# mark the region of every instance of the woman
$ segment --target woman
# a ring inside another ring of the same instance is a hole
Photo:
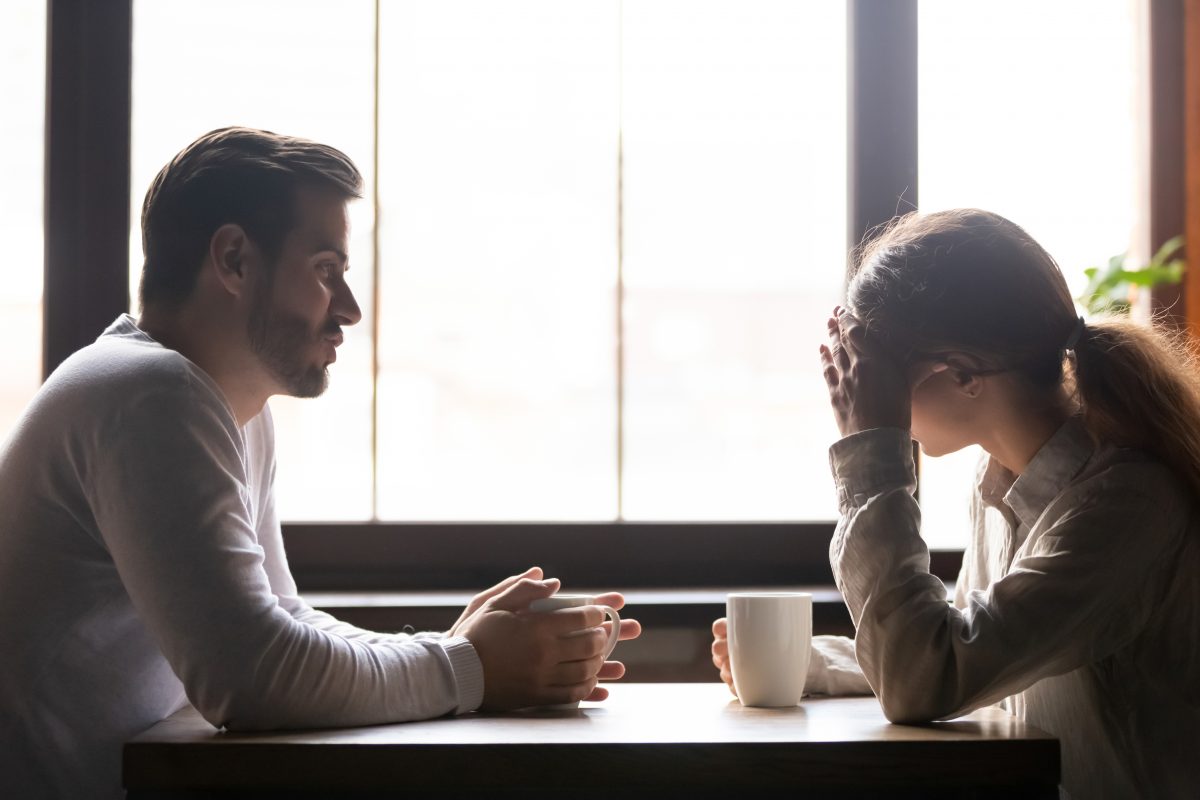
[[[1054,260],[1021,228],[997,215],[973,209],[903,217],[863,251],[849,286],[847,308],[836,308],[819,355],[842,438],[830,450],[841,515],[829,550],[833,572],[857,630],[856,641],[814,640],[813,691],[854,688],[843,658],[849,647],[888,719],[898,723],[948,719],[995,702],[1061,739],[1064,792],[1077,797],[1195,797],[1200,788],[1200,381],[1188,349],[1150,328],[1119,319],[1084,323]],[[926,455],[938,456],[978,443],[985,450],[971,507],[972,531],[952,606],[940,581],[928,573],[929,554],[921,539],[911,444],[915,438]],[[714,624],[714,661],[730,683],[724,619]]]

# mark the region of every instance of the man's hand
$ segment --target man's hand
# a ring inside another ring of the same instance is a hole
[[[734,686],[730,665],[728,645],[728,627],[727,618],[721,618],[714,621],[712,628],[714,639],[712,646],[712,659],[714,664],[719,671],[721,677],[735,697],[738,695]]]
[[[616,661],[605,661],[597,677],[601,680],[615,680],[623,677],[625,670],[623,663]],[[618,640],[623,641],[637,638],[642,631],[640,623],[634,619],[622,618]],[[619,611],[624,608],[625,598],[619,593],[614,592],[597,595],[594,602],[598,606],[605,605]],[[585,700],[590,701],[600,701],[606,699],[609,694],[608,689],[597,686]],[[602,624],[605,643],[611,629],[611,622],[606,619]]]
[[[835,307],[833,316],[827,321],[828,343],[820,346],[821,364],[838,426],[843,437],[872,428],[892,427],[907,430],[911,429],[911,387],[920,383],[929,375],[909,376],[901,364],[897,363],[868,338],[863,324],[841,307]],[[931,372],[946,368],[944,364],[928,364],[927,369]]]
[[[596,685],[599,679],[617,679],[625,673],[621,662],[604,662],[603,655],[610,629],[603,613],[596,605],[562,609],[544,613],[532,613],[527,610],[531,601],[553,595],[559,584],[556,579],[538,580],[528,576],[532,570],[481,594],[473,613],[466,613],[451,632],[471,640],[484,670],[484,709],[506,709],[570,703],[582,700],[603,700],[609,693]],[[631,639],[640,634],[640,626],[635,620],[622,620],[620,639]],[[620,609],[625,602],[622,596],[614,593],[598,596],[596,602]]]
[[[446,634],[452,636],[460,635],[459,630],[465,621],[479,610],[485,602],[505,591],[521,580],[529,580],[540,581],[543,577],[543,572],[541,568],[535,566],[518,575],[510,576],[496,585],[475,595],[466,607],[458,619]],[[554,578],[556,587],[557,592],[557,580]]]

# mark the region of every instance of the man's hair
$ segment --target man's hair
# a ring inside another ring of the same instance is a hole
[[[332,191],[348,199],[361,198],[363,178],[348,156],[335,148],[307,140],[249,128],[232,127],[215,130],[200,137],[172,159],[157,175],[146,194],[142,212],[142,233],[144,261],[138,297],[143,309],[152,304],[179,305],[191,294],[214,232],[224,224],[238,224],[272,263],[278,257],[285,235],[296,225],[296,196],[300,186]]]

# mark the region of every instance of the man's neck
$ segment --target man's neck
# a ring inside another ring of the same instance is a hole
[[[145,310],[136,324],[139,328],[162,345],[178,352],[205,372],[220,388],[240,427],[259,414],[272,393],[257,357],[251,352],[242,326],[234,324],[215,325],[207,320],[223,319],[223,315],[208,314],[186,306],[169,312]]]

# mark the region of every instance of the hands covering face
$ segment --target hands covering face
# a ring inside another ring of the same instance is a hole
[[[949,368],[945,362],[923,362],[910,371],[869,336],[863,323],[838,305],[827,322],[828,342],[819,347],[824,376],[837,423],[843,437],[868,429],[889,427],[911,430],[912,390],[933,375]]]

